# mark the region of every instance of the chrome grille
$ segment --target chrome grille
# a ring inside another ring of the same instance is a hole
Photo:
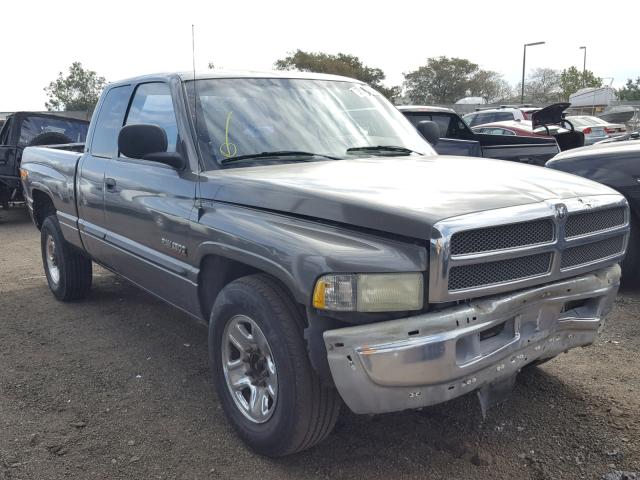
[[[562,254],[561,267],[562,269],[590,263],[594,261],[614,256],[622,253],[624,246],[624,235],[614,237],[565,249]]]
[[[624,225],[625,221],[625,209],[621,207],[616,208],[604,209],[595,211],[573,214],[569,216],[566,223],[565,232],[566,238],[571,238],[589,233],[607,230],[619,226]]]
[[[542,219],[529,222],[522,222],[511,224],[463,231],[453,234],[451,241],[451,255],[457,255],[485,252],[550,242],[554,240],[554,225],[552,219]]]
[[[454,267],[449,271],[449,290],[453,291],[462,289],[466,289],[474,287],[494,284],[519,279],[542,275],[550,271],[552,259],[552,253],[543,253],[541,254],[533,255],[486,263],[473,264]]]
[[[462,300],[511,291],[554,281],[607,266],[622,259],[627,241],[629,228],[629,214],[626,200],[619,194],[601,195],[543,202],[475,213],[445,219],[434,225],[430,244],[429,271],[429,301],[435,303]]]

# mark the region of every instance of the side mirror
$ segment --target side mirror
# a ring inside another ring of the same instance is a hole
[[[141,159],[163,163],[178,169],[184,168],[186,162],[180,153],[173,152],[167,152],[168,143],[166,132],[161,127],[151,124],[133,124],[121,127],[118,137],[118,149],[125,156],[130,158]]]
[[[419,122],[416,127],[419,133],[434,147],[438,142],[440,137],[440,131],[438,126],[436,122],[424,120]]]

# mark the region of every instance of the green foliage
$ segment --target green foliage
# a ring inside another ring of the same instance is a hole
[[[296,70],[306,72],[313,72],[339,75],[357,79],[366,83],[377,90],[391,100],[398,96],[400,92],[399,87],[394,87],[388,88],[383,85],[384,78],[386,77],[382,69],[365,66],[358,57],[352,55],[341,53],[335,54],[329,54],[321,52],[307,52],[299,50],[290,53],[286,58],[277,60],[274,65],[277,70]]]
[[[587,70],[583,73],[574,66],[572,66],[567,69],[565,69],[561,72],[559,81],[562,94],[565,100],[568,100],[569,96],[582,88],[589,87],[602,87],[602,80],[600,77],[596,77],[592,71]]]
[[[485,98],[488,102],[497,101],[510,95],[511,89],[498,73],[480,69],[478,65],[466,59],[441,56],[427,59],[427,64],[420,67],[416,70],[405,74],[404,86],[407,97],[412,103],[421,104],[450,104],[466,96],[477,96]]]
[[[640,100],[640,77],[636,77],[635,82],[631,79],[627,79],[626,85],[622,89],[618,90],[618,96],[620,100]]]
[[[65,77],[61,71],[57,79],[53,81],[44,89],[48,97],[45,107],[50,111],[83,111],[92,112],[99,98],[101,92],[106,82],[104,77],[98,76],[95,71],[85,70],[80,62],[73,62],[69,69],[69,73]]]

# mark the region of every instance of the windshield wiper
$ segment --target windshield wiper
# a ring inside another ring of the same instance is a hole
[[[272,151],[270,152],[263,152],[251,154],[235,156],[226,158],[220,161],[220,164],[223,165],[237,161],[251,159],[269,158],[286,157],[294,157],[298,156],[303,157],[321,157],[333,160],[338,160],[337,157],[321,154],[302,151]]]
[[[407,153],[405,154],[416,153],[422,155],[422,153],[405,147],[389,145],[378,145],[374,146],[351,147],[346,150],[347,153],[357,152],[376,151],[385,151],[397,153]]]

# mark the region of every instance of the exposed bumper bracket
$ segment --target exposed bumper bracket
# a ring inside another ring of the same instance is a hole
[[[328,361],[335,384],[344,401],[355,413],[379,413],[422,407],[443,402],[488,385],[512,378],[527,364],[539,359],[551,358],[569,349],[593,343],[614,300],[619,286],[620,268],[617,264],[595,272],[541,286],[513,292],[407,318],[325,331],[324,338]],[[492,404],[494,395],[486,394],[486,405]]]

